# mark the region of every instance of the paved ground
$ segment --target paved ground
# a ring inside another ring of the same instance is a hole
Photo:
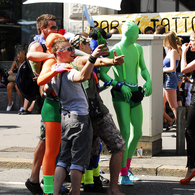
[[[39,140],[39,129],[41,116],[36,114],[24,115],[19,115],[15,112],[0,112],[0,167],[21,168],[31,168],[34,150]],[[186,170],[185,166],[186,164],[186,156],[176,156],[176,130],[173,128],[171,131],[162,133],[162,141],[163,149],[161,153],[157,156],[151,157],[143,157],[141,158],[133,157],[132,164],[132,170],[134,174],[141,175],[167,176],[184,177]],[[104,171],[108,173],[109,155],[105,156],[101,156],[100,168]]]

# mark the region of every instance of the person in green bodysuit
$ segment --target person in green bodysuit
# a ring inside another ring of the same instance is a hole
[[[123,24],[122,29],[122,38],[120,42],[114,45],[110,52],[109,58],[113,58],[114,54],[113,51],[115,51],[120,55],[125,55],[124,59],[125,63],[121,66],[117,66],[113,67],[114,74],[114,78],[111,84],[113,87],[111,91],[112,95],[113,105],[116,113],[119,126],[122,136],[126,143],[126,149],[123,156],[122,167],[120,172],[121,178],[121,184],[126,185],[133,185],[132,181],[129,178],[130,174],[129,172],[131,160],[140,139],[142,135],[142,129],[143,115],[141,101],[144,95],[147,96],[151,95],[152,91],[152,83],[149,72],[146,67],[143,55],[143,51],[141,45],[135,43],[138,37],[139,32],[139,28],[133,21],[128,21]],[[101,80],[106,81],[111,81],[112,79],[107,73],[111,67],[101,67],[100,72],[100,76]],[[142,87],[144,88],[138,87],[138,68],[141,72],[141,75],[146,82]]]

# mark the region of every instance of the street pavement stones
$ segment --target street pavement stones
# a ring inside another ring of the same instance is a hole
[[[8,112],[0,112],[0,167],[3,167],[16,169],[25,168],[29,169],[32,165],[34,150],[37,145],[39,141],[40,126],[41,116],[40,114],[18,115],[18,113],[13,111]],[[131,165],[131,169],[134,174],[139,175],[167,176],[181,177],[181,178],[185,176],[186,170],[185,166],[186,166],[187,156],[176,156],[176,129],[174,128],[169,131],[163,131],[162,136],[162,144],[163,148],[161,153],[152,157],[145,157],[139,158],[136,156],[133,157]],[[109,171],[109,163],[110,155],[101,155],[100,164],[100,168],[103,172],[108,173]]]

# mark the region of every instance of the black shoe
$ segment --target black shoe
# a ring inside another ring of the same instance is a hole
[[[84,192],[91,192],[98,193],[96,192],[101,193],[106,193],[107,191],[107,189],[102,187],[100,188],[98,188],[94,186],[90,186],[86,185],[85,187],[84,185]]]
[[[168,122],[163,122],[163,128],[167,128],[168,126]]]
[[[60,193],[63,194],[65,193],[69,193],[69,189],[63,186],[62,186],[60,190]]]
[[[167,126],[166,131],[168,131],[172,128],[176,121],[174,119],[171,125],[167,124],[169,125]]]
[[[20,111],[17,113],[20,115],[24,112],[26,111],[24,110]]]
[[[27,110],[23,110],[20,114],[22,115],[31,114],[31,112]]]
[[[109,180],[100,175],[100,179],[101,181],[104,185],[109,184]]]
[[[43,195],[43,191],[41,187],[40,188],[40,183],[34,183],[30,182],[29,178],[25,183],[25,185],[28,189],[33,195]]]

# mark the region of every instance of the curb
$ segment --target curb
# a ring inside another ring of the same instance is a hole
[[[164,176],[181,177],[185,177],[186,172],[186,168],[183,166],[167,165],[159,164],[135,164],[131,166],[131,169],[134,175],[143,175],[160,176]],[[0,166],[1,168],[18,169],[31,169],[32,167],[32,165],[33,159],[29,159],[13,158],[0,158]],[[100,161],[99,165],[101,170],[106,173],[109,174],[109,159],[101,161]]]

